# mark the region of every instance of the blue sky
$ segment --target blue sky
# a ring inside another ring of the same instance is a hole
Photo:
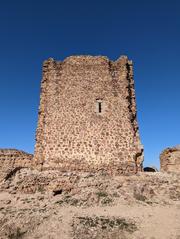
[[[107,55],[110,59],[115,60],[121,55],[127,55],[134,63],[134,73],[137,105],[141,139],[145,150],[145,160],[144,165],[154,165],[159,167],[159,154],[165,147],[180,144],[180,50],[180,0],[131,0],[127,1],[117,0],[88,0],[68,0],[33,0],[29,1],[15,0],[9,0],[0,2],[0,86],[0,148],[15,148],[24,150],[33,153],[35,141],[35,131],[37,123],[42,61],[52,56],[55,60],[61,60],[70,55],[86,54],[97,55]]]

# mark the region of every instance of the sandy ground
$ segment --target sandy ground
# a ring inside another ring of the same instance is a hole
[[[30,239],[34,238],[53,239],[68,239],[72,238],[77,239],[146,239],[180,239],[180,186],[179,175],[174,175],[158,174],[156,175],[150,174],[130,177],[102,178],[99,176],[94,178],[92,177],[79,180],[75,185],[75,189],[60,191],[55,195],[52,191],[48,191],[29,193],[19,192],[17,186],[17,192],[10,186],[6,189],[1,190],[0,195],[0,239],[8,238],[12,239],[19,238]],[[16,185],[20,185],[19,181],[11,178],[11,185],[16,181]],[[140,189],[137,194],[137,189]]]

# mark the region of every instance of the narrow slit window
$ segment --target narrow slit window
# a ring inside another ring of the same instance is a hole
[[[102,114],[103,112],[103,103],[101,99],[96,99],[96,113],[98,114]]]
[[[98,113],[101,113],[102,111],[102,102],[98,102]]]

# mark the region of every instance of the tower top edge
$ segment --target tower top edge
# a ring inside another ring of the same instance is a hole
[[[120,56],[117,60],[114,61],[109,59],[107,56],[103,56],[99,55],[100,56],[84,55],[73,55],[68,57],[67,57],[62,61],[56,60],[53,58],[49,58],[43,62],[45,63],[43,64],[60,63],[58,64],[63,63],[74,64],[79,65],[83,64],[84,65],[89,64],[93,65],[98,64],[104,64],[102,63],[109,64],[110,62],[113,63],[122,63],[126,62],[131,64],[132,63],[131,59],[130,61],[126,55],[124,55]]]

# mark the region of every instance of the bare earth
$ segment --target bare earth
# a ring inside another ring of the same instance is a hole
[[[53,239],[135,239],[142,239],[146,238],[151,239],[180,239],[180,174],[154,173],[142,173],[132,176],[124,176],[112,177],[102,174],[91,174],[61,173],[53,171],[44,172],[32,171],[28,169],[20,169],[11,174],[7,174],[0,184],[0,239],[8,238],[13,239],[17,238],[30,239],[34,238]]]

